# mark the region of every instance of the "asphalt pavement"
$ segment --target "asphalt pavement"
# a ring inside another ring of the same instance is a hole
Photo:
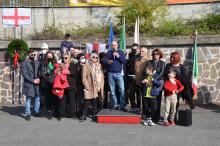
[[[2,105],[0,108],[0,146],[220,146],[220,107],[212,105],[196,107],[193,111],[193,125],[189,127],[176,126],[172,127],[165,127],[161,125],[158,125],[151,127],[140,124],[136,125],[124,124],[101,124],[93,122],[88,117],[86,122],[81,123],[76,119],[72,119],[64,118],[62,122],[55,119],[49,120],[45,117],[39,118],[32,117],[31,121],[25,121],[23,117],[24,107],[21,105]]]

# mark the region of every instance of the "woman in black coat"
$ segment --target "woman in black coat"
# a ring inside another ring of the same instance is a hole
[[[70,74],[67,75],[67,80],[69,84],[69,87],[64,90],[64,95],[66,98],[66,106],[67,116],[71,118],[74,118],[76,113],[76,106],[77,102],[76,104],[77,92],[77,79],[79,74],[78,72],[78,68],[77,64],[71,63],[70,62],[70,57],[69,55],[65,55],[63,56],[64,62],[64,66],[67,66],[70,73]]]
[[[55,75],[54,74],[54,69],[55,69],[54,65],[57,63],[53,52],[49,51],[45,54],[44,62],[41,64],[40,71],[40,76],[41,80],[40,84],[41,94],[44,95],[45,95],[46,105],[47,110],[48,112],[48,116],[47,114],[48,119],[51,119],[52,117],[52,111],[54,110],[56,102],[56,98],[54,94],[52,92],[52,88]]]
[[[179,53],[177,52],[172,52],[170,58],[170,63],[166,65],[164,73],[164,78],[167,79],[168,79],[168,73],[170,69],[172,69],[176,71],[176,78],[184,85],[184,89],[183,92],[178,95],[178,97],[181,97],[188,102],[189,105],[191,109],[194,109],[195,107],[193,103],[193,95],[192,84],[191,79],[187,74],[186,68],[181,64],[180,65],[180,60],[181,58]],[[179,98],[178,99],[177,108],[176,108],[178,112],[179,102]]]
[[[157,48],[158,49],[154,49],[151,56],[152,56],[152,60],[149,60],[146,65],[146,66],[150,65],[153,66],[156,71],[156,73],[158,76],[158,77],[162,84],[164,84],[163,75],[164,77],[165,62],[161,60],[163,58],[163,54],[161,50]],[[157,95],[157,107],[155,115],[153,118],[154,122],[159,122],[160,118],[160,112],[161,104],[162,90],[159,95],[158,97]]]

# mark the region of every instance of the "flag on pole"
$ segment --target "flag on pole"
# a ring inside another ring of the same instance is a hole
[[[121,27],[120,34],[120,47],[123,52],[126,50],[126,38],[125,25],[125,17],[123,20],[123,26]]]
[[[111,48],[111,44],[114,39],[113,28],[112,23],[110,18],[110,32],[108,41],[109,51]]]
[[[195,36],[193,47],[193,65],[192,80],[192,86],[194,94],[194,96],[197,96],[198,82],[197,83],[198,75],[198,58],[197,43],[197,37],[198,33],[196,29]]]
[[[3,22],[3,27],[15,27],[24,25],[28,25],[31,24],[31,9],[29,8],[3,8],[2,18]]]
[[[134,43],[139,44],[139,17],[136,19],[135,26],[134,39]]]

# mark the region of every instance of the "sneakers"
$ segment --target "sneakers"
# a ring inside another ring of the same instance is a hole
[[[146,126],[155,126],[155,124],[151,119],[147,119],[143,124]]]
[[[167,127],[171,126],[172,125],[168,122],[164,122],[164,126]]]
[[[176,125],[174,121],[171,121],[170,124],[170,126],[175,126]]]
[[[148,123],[149,126],[155,126],[155,125],[152,120],[149,120]]]
[[[146,120],[143,124],[143,125],[148,126],[148,122]]]

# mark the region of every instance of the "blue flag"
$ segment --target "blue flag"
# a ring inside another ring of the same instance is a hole
[[[111,44],[114,39],[113,28],[111,20],[110,22],[110,32],[108,42],[109,49],[108,47],[109,51],[111,48]]]

